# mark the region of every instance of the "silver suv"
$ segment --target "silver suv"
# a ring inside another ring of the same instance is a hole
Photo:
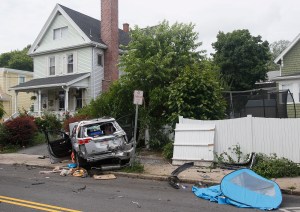
[[[118,168],[128,165],[134,150],[133,143],[128,141],[125,131],[121,128],[114,118],[99,118],[95,119],[72,123],[69,124],[70,131],[70,135],[63,134],[62,137],[68,139],[62,139],[55,141],[48,141],[50,149],[50,154],[61,153],[62,149],[62,145],[67,150],[66,146],[70,146],[73,148],[68,152],[73,152],[77,165],[81,167],[85,167],[88,165],[94,164],[98,161],[101,166],[101,169],[104,170]],[[66,144],[71,141],[71,145]],[[67,153],[59,155],[68,155]]]

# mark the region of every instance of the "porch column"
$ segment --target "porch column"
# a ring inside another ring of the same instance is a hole
[[[17,104],[18,106],[18,91],[15,91],[15,100],[14,109],[14,113],[17,113],[18,111]]]
[[[41,90],[38,90],[38,116],[41,116]]]
[[[63,90],[65,90],[65,112],[69,111],[68,106],[69,97],[68,99],[69,96],[69,87],[67,87]]]

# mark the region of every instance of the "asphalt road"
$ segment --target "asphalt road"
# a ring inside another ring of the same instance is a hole
[[[167,182],[125,178],[119,177],[113,180],[95,180],[91,177],[85,178],[70,177],[72,176],[63,177],[58,174],[39,174],[39,171],[45,169],[25,166],[0,165],[0,212],[10,212],[15,211],[19,212],[36,211],[84,211],[93,212],[104,211],[108,212],[113,211],[131,212],[136,211],[161,211],[165,212],[172,211],[220,211],[224,212],[245,211],[245,209],[240,209],[232,206],[224,205],[220,205],[197,198],[191,191],[191,185],[186,185],[187,189],[182,189],[176,190],[169,186]],[[300,211],[300,196],[284,196],[283,207],[299,207],[290,211]],[[53,206],[62,207],[65,209],[58,209]],[[31,208],[27,207],[34,206]]]

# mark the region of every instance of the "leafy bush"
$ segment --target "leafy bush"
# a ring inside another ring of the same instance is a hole
[[[44,133],[40,132],[39,132],[35,133],[35,134],[33,138],[30,142],[29,145],[32,146],[33,146],[46,143],[46,139]]]
[[[8,144],[23,146],[27,146],[30,142],[31,140],[34,136],[37,131],[37,128],[35,123],[34,122],[34,118],[30,116],[21,116],[14,119],[8,121],[4,123],[5,131],[7,132],[7,136],[5,145]]]
[[[7,134],[7,133],[4,125],[2,124],[0,124],[0,147],[1,147],[5,146],[7,139],[6,140]]]
[[[167,143],[163,148],[163,152],[162,153],[163,157],[169,160],[172,159],[173,155],[173,142],[171,142]]]
[[[37,126],[39,131],[48,130],[52,131],[55,130],[61,130],[62,126],[62,125],[59,119],[53,114],[45,114],[45,115],[40,118],[41,117],[37,117],[35,120],[35,122]]]
[[[256,159],[256,163],[253,169],[255,172],[264,177],[269,178],[291,177],[300,176],[300,169],[299,165],[298,165],[292,161],[286,158],[278,158],[276,154],[272,154],[268,156],[262,153],[257,155]]]
[[[63,128],[65,132],[69,132],[69,124],[71,123],[80,121],[89,119],[89,116],[87,115],[74,115],[76,116],[65,119],[63,124]]]

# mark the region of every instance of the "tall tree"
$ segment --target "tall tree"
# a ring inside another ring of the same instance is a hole
[[[229,86],[231,90],[248,90],[253,88],[256,81],[265,80],[268,69],[268,65],[271,58],[269,47],[269,43],[266,41],[262,41],[261,36],[252,36],[248,30],[236,30],[229,33],[219,32],[217,36],[217,41],[214,43],[212,45],[216,52],[213,56],[215,63],[220,67],[220,71],[222,78]]]
[[[201,44],[197,41],[198,35],[194,30],[194,25],[177,23],[170,25],[166,20],[160,24],[154,27],[143,29],[136,27],[131,31],[131,41],[125,49],[125,53],[120,57],[120,66],[125,73],[120,79],[111,86],[109,92],[103,94],[86,108],[81,111],[84,113],[91,113],[99,115],[112,115],[118,118],[134,111],[134,106],[132,102],[133,94],[134,90],[144,90],[144,104],[139,109],[140,125],[141,129],[150,128],[150,134],[152,138],[158,137],[162,125],[168,123],[175,122],[179,115],[183,115],[196,118],[200,118],[211,119],[216,117],[220,118],[224,111],[222,105],[222,97],[220,93],[221,86],[217,83],[218,79],[215,73],[210,61],[206,60],[202,54],[203,51],[198,50]],[[155,141],[161,141],[159,138]]]
[[[275,64],[274,61],[281,53],[282,52],[289,46],[290,42],[291,41],[285,40],[278,40],[280,41],[276,41],[270,44],[270,49],[272,57],[271,58],[269,69],[270,71],[274,71],[280,69],[277,67],[279,66]]]
[[[10,52],[4,53],[0,55],[0,67],[16,69],[29,71],[33,71],[33,61],[31,57],[27,55],[27,53],[30,47],[30,45],[29,45],[22,50],[15,50]]]

